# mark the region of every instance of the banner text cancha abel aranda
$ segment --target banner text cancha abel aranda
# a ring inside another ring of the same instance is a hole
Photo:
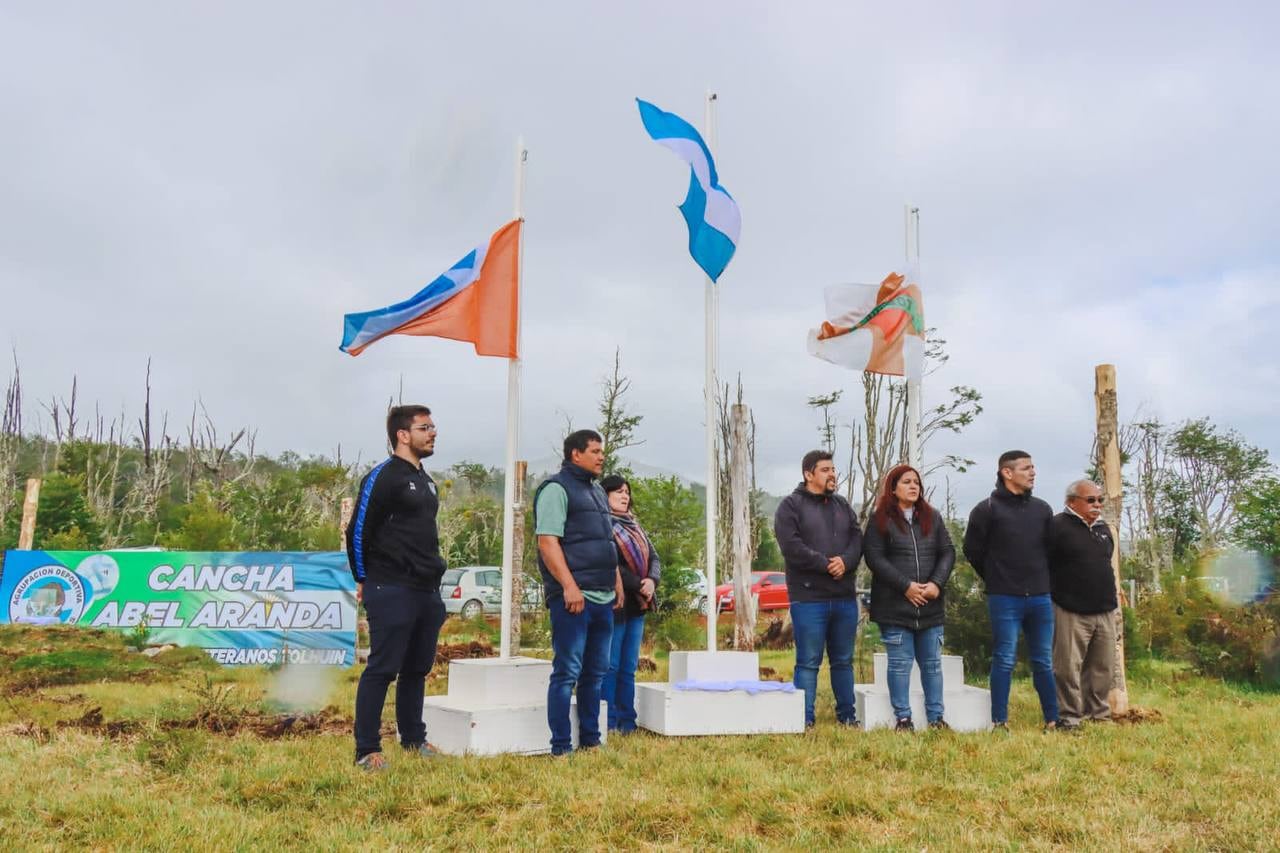
[[[0,580],[0,622],[36,624],[69,624],[130,630],[145,622],[149,645],[170,644],[202,647],[217,662],[233,665],[323,664],[346,667],[355,664],[356,614],[355,586],[344,552],[290,553],[241,552],[87,551],[7,551]]]

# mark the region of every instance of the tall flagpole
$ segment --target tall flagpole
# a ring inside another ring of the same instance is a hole
[[[716,651],[716,616],[719,604],[716,592],[716,528],[718,504],[718,460],[716,446],[716,394],[718,390],[717,369],[718,337],[718,295],[713,281],[708,275],[705,280],[705,400],[707,480],[706,485],[706,565],[707,651]],[[714,158],[716,145],[715,110],[716,94],[708,89],[706,94],[705,111],[706,143]]]
[[[907,435],[909,463],[919,471],[922,464],[922,452],[920,430],[922,403],[922,379],[907,379]],[[908,270],[916,267],[918,276],[919,254],[919,208],[906,204],[904,208],[904,235],[906,266]]]
[[[524,232],[522,223],[520,231],[517,268],[516,358],[509,359],[507,401],[507,421],[504,495],[500,646],[500,658],[509,658],[511,653],[513,606],[512,597],[513,573],[524,568],[513,565],[514,541],[514,507],[516,491],[516,458],[518,446],[521,384],[523,259]],[[522,135],[517,139],[514,199],[514,219],[523,220],[523,201],[527,152]]]

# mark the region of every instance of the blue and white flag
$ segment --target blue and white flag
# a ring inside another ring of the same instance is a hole
[[[733,256],[740,236],[741,222],[739,208],[731,196],[720,184],[711,152],[695,128],[679,116],[662,110],[650,103],[637,99],[641,118],[647,132],[653,140],[673,151],[691,166],[691,177],[687,196],[679,208],[689,228],[689,250],[694,260],[713,281],[717,280]]]

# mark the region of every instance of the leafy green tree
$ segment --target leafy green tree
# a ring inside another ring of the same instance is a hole
[[[1202,543],[1211,548],[1226,537],[1234,525],[1236,507],[1255,484],[1268,478],[1273,470],[1267,451],[1249,444],[1234,430],[1220,428],[1205,418],[1187,421],[1173,431],[1169,440],[1170,457],[1180,480]]]
[[[235,522],[231,514],[223,510],[207,487],[203,487],[196,492],[190,503],[177,507],[174,511],[177,529],[171,529],[161,535],[160,542],[164,547],[176,550],[201,551],[214,551],[235,550],[245,546],[235,535]]]
[[[1280,556],[1280,479],[1270,477],[1256,483],[1237,501],[1233,537],[1241,545],[1274,556]]]
[[[75,533],[69,540],[65,537],[59,540],[62,545],[72,541],[79,548],[97,548],[101,537],[101,532],[89,509],[84,492],[84,480],[82,476],[54,472],[44,478],[41,486],[34,542],[37,547],[46,548],[50,539],[58,534],[68,534],[74,529]]]

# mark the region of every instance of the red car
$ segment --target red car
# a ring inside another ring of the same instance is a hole
[[[785,574],[780,572],[752,572],[751,577],[751,593],[759,597],[759,610],[785,609],[790,606]],[[729,583],[718,585],[716,592],[720,611],[734,611],[733,585]]]

